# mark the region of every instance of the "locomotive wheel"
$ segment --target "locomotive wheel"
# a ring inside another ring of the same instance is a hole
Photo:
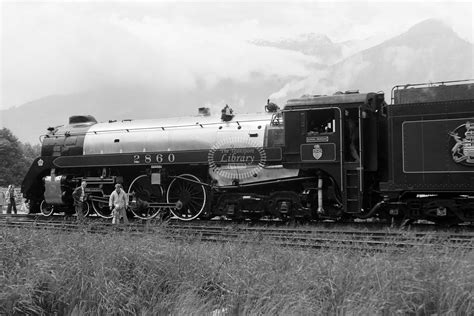
[[[91,210],[90,204],[89,202],[85,202],[83,205],[83,213],[85,217],[89,215],[90,213],[90,208]]]
[[[44,200],[43,199],[40,205],[40,209],[42,214],[43,215],[47,217],[51,216],[54,212],[54,205],[49,204]]]
[[[105,200],[103,201],[94,201],[92,198],[91,203],[94,210],[97,215],[103,218],[109,219],[113,217],[109,208],[108,201],[108,197],[107,199],[106,198],[107,202]],[[103,198],[103,195],[99,197]]]
[[[134,215],[139,218],[145,220],[154,218],[159,214],[162,209],[161,207],[150,206],[150,203],[156,203],[164,201],[164,191],[162,186],[157,184],[152,184],[151,179],[149,175],[141,175],[134,179],[129,188],[128,192],[129,198],[133,201],[130,204],[130,208]]]
[[[198,182],[201,182],[199,178],[191,174],[182,174],[172,180],[167,191],[167,203],[176,203],[179,207],[171,210],[172,214],[182,220],[189,221],[198,217],[204,210],[206,203],[207,196],[205,187]],[[185,180],[187,179],[192,181]]]
[[[90,206],[88,202],[85,202],[84,201],[82,210],[84,217],[87,217],[89,215],[90,211]]]

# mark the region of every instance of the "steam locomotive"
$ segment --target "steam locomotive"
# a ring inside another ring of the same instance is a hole
[[[22,184],[23,195],[29,202],[31,212],[40,212],[47,216],[60,211],[70,211],[73,203],[71,193],[83,180],[87,181],[88,200],[85,208],[104,218],[111,217],[108,199],[116,183],[122,183],[130,199],[130,212],[140,219],[150,219],[160,214],[170,214],[184,221],[219,216],[230,219],[294,219],[309,220],[371,218],[410,220],[423,219],[441,223],[474,222],[474,80],[396,86],[392,89],[390,105],[385,102],[383,93],[338,92],[333,95],[308,95],[288,100],[283,109],[268,101],[264,112],[253,114],[235,114],[228,105],[217,115],[210,115],[208,108],[201,108],[198,116],[190,117],[99,122],[89,115],[71,116],[67,125],[49,128],[42,138],[42,154],[34,161]]]

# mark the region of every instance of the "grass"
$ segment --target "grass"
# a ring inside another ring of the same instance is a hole
[[[474,251],[456,250],[445,246],[418,248],[395,252],[375,253],[354,251],[350,249],[302,251],[274,246],[265,239],[254,245],[241,242],[222,244],[203,243],[194,237],[184,241],[166,240],[159,234],[132,238],[128,233],[111,233],[107,235],[90,234],[85,232],[61,233],[42,230],[12,229],[4,228],[0,235],[0,314],[11,315],[31,314],[36,315],[158,315],[162,314],[185,315],[374,315],[472,315],[474,311]],[[249,234],[242,241],[256,237]]]

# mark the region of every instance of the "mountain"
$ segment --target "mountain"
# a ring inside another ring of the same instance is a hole
[[[383,43],[354,55],[335,65],[330,73],[329,77],[333,79],[333,82],[344,82],[346,86],[338,89],[352,89],[356,87],[364,91],[376,89],[388,92],[395,85],[400,84],[443,81],[474,78],[473,69],[473,44],[461,39],[451,28],[436,20],[427,20],[414,26],[406,32]]]
[[[98,121],[113,119],[134,119],[192,115],[197,114],[197,108],[204,106],[210,107],[212,113],[219,114],[221,108],[227,103],[232,106],[237,113],[263,111],[267,97],[271,95],[272,101],[282,106],[287,99],[305,94],[331,94],[337,91],[358,89],[362,92],[375,91],[385,91],[388,103],[391,88],[395,85],[401,84],[474,78],[473,69],[473,45],[460,38],[453,30],[437,20],[427,20],[414,26],[406,32],[370,48],[358,52],[333,64],[321,66],[316,63],[310,66],[311,74],[307,77],[268,77],[255,73],[245,82],[229,79],[221,80],[211,88],[199,83],[196,89],[177,93],[165,92],[159,89],[154,90],[136,86],[117,86],[99,87],[95,90],[75,94],[50,96],[30,102],[18,107],[0,111],[0,126],[9,128],[22,141],[37,143],[39,135],[44,134],[47,127],[65,124],[71,115],[88,114],[95,116]],[[341,47],[320,35],[306,35],[296,39],[277,44],[283,49],[296,49],[308,54],[328,52],[337,53]],[[321,43],[319,48],[312,48],[302,43],[315,42]],[[278,45],[263,42],[258,45]]]
[[[306,94],[331,94],[337,91],[341,91],[358,89],[362,92],[375,91],[385,91],[389,103],[391,87],[400,84],[433,82],[474,78],[473,67],[473,44],[462,39],[449,27],[437,20],[430,19],[415,25],[406,32],[370,48],[357,53],[329,67],[324,72],[316,68],[310,76],[299,81],[295,81],[280,90],[286,93],[274,93],[286,99]]]
[[[331,64],[341,59],[343,51],[343,46],[339,44],[332,42],[330,38],[324,35],[313,33],[306,33],[294,38],[289,39],[287,38],[276,41],[258,40],[253,41],[252,43],[259,46],[270,47],[301,52],[301,53],[315,57],[318,62],[322,64]]]
[[[360,40],[352,40],[341,42],[333,42],[327,35],[312,33],[306,33],[294,38],[286,38],[270,41],[261,39],[252,41],[253,44],[264,47],[272,47],[291,51],[295,51],[314,57],[318,64],[318,67],[325,67],[336,63],[354,54],[376,45],[384,41],[381,36],[376,36],[370,37]]]

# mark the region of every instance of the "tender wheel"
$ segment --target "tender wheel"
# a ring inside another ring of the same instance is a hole
[[[174,216],[186,221],[195,219],[202,213],[205,207],[207,195],[205,187],[198,182],[201,182],[199,178],[191,174],[183,174],[173,179],[170,184],[167,191],[167,203],[176,203],[178,207],[170,210]]]
[[[130,208],[134,215],[139,218],[145,220],[154,218],[159,214],[162,208],[157,206],[152,205],[155,203],[164,202],[164,191],[162,186],[157,184],[152,184],[151,179],[149,175],[141,175],[134,179],[129,188],[128,193],[129,199],[131,200],[130,204]]]
[[[101,195],[96,195],[90,196],[90,201],[94,210],[97,215],[103,218],[109,219],[113,217],[112,216],[111,211],[110,211],[108,202],[109,198],[104,196],[103,194]]]
[[[43,200],[40,205],[40,209],[42,214],[47,217],[51,216],[54,212],[54,205],[49,204],[44,200]]]

